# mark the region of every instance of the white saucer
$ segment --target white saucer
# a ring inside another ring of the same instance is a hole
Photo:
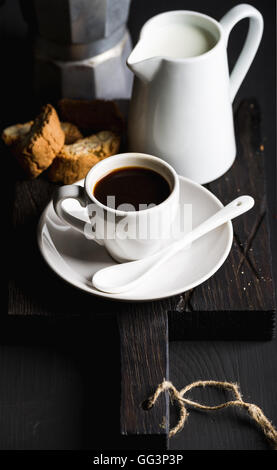
[[[55,213],[51,201],[42,214],[38,227],[38,243],[42,254],[48,265],[62,278],[74,286],[91,294],[102,297],[126,301],[148,301],[160,299],[182,293],[202,283],[212,276],[220,267],[228,256],[232,245],[233,235],[232,223],[229,222],[199,239],[193,243],[190,249],[178,253],[171,259],[157,269],[152,275],[152,282],[148,282],[127,293],[117,294],[109,294],[101,292],[94,288],[91,282],[92,275],[98,270],[116,263],[107,253],[105,249],[62,222]],[[180,204],[192,204],[192,226],[194,227],[206,219],[222,207],[222,203],[209,191],[200,185],[186,178],[180,176]],[[67,210],[87,221],[86,214],[76,200],[65,200]],[[83,185],[83,180],[75,184]]]

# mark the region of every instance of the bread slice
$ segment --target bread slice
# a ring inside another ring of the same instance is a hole
[[[47,103],[42,109],[41,113],[35,119],[30,131],[19,143],[14,146],[14,153],[19,163],[23,168],[29,177],[34,178],[50,166],[56,156],[60,151],[64,144],[65,136],[60,124],[58,116],[53,106]]]
[[[23,124],[17,124],[10,126],[3,130],[2,134],[2,138],[4,142],[7,146],[11,146],[19,142],[25,136],[29,133],[31,128],[33,124],[33,121],[30,121]]]
[[[85,177],[92,166],[101,160],[117,153],[120,145],[120,137],[116,134],[110,131],[101,131],[101,132],[86,138],[77,141],[71,145],[65,145],[55,159],[48,171],[48,176],[51,182],[61,182],[64,184],[71,184]]]
[[[121,114],[117,105],[114,101],[100,100],[85,100],[61,99],[58,104],[59,112],[62,120],[68,121],[73,123],[82,129],[86,129],[97,132],[106,129],[118,133],[122,132],[124,125],[124,120],[122,114]]]

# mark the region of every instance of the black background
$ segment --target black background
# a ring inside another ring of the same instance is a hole
[[[41,333],[42,328],[38,321],[35,330],[26,328],[23,320],[15,324],[11,333],[1,326],[0,340],[0,449],[88,449],[123,448],[118,436],[119,380],[119,360],[113,318],[107,318],[107,324],[95,324],[93,317],[86,324],[86,329],[69,321],[54,328],[48,327]],[[179,387],[198,379],[222,379],[239,381],[246,399],[254,402],[263,408],[267,416],[277,425],[276,385],[277,381],[276,340],[268,343],[244,342],[194,342],[170,343],[171,380]],[[271,0],[258,0],[249,2],[261,11],[264,17],[265,27],[263,39],[255,59],[239,91],[234,103],[234,109],[242,98],[256,97],[262,109],[262,134],[264,138],[267,179],[267,192],[270,211],[271,243],[273,253],[275,281],[277,279],[276,224],[276,144],[275,140],[276,124],[276,25],[275,2]],[[30,120],[37,105],[32,90],[31,58],[26,25],[23,21],[17,0],[0,1],[1,75],[1,128],[12,123]],[[226,411],[204,417],[201,413],[192,413],[186,429],[171,441],[171,449],[268,449],[267,443],[257,430],[251,426],[250,422],[232,411]],[[133,0],[130,8],[129,27],[134,43],[137,38],[141,27],[148,18],[162,11],[178,9],[189,9],[205,13],[219,20],[238,1],[193,0]],[[231,69],[244,41],[247,23],[243,20],[231,34],[229,45],[229,62]],[[4,180],[9,182],[9,174],[3,170]],[[59,295],[48,291],[45,285],[45,295]],[[220,399],[216,394],[210,394],[209,399]],[[2,318],[7,314],[2,310]]]

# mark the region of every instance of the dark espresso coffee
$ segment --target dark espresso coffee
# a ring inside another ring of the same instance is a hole
[[[130,204],[134,208],[124,208],[124,210],[141,210],[140,205],[146,205],[153,204],[157,205],[163,202],[170,195],[171,191],[169,184],[165,178],[155,171],[141,167],[130,166],[113,170],[97,182],[93,190],[93,193],[96,199],[103,204],[117,209],[120,205]],[[109,203],[108,196],[114,196],[114,205]]]

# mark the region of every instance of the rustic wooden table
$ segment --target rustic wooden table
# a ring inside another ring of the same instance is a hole
[[[224,266],[206,283],[183,295],[157,302],[142,304],[120,304],[97,299],[73,289],[56,277],[42,261],[35,241],[35,231],[39,216],[55,188],[43,177],[29,183],[21,176],[9,155],[0,148],[8,177],[7,199],[13,208],[8,217],[10,230],[7,242],[9,257],[9,314],[2,313],[0,335],[0,449],[122,449],[126,448],[197,449],[269,449],[268,444],[244,414],[235,410],[225,410],[214,413],[192,412],[184,430],[168,442],[168,427],[177,420],[176,410],[169,407],[168,396],[162,396],[152,411],[145,411],[141,404],[164,378],[169,378],[178,388],[200,379],[239,381],[244,398],[261,406],[268,417],[277,425],[276,384],[276,340],[272,341],[274,314],[273,286],[270,268],[270,248],[268,236],[267,219],[271,224],[272,235],[277,234],[273,226],[274,188],[274,104],[274,59],[273,50],[274,10],[272,1],[265,7],[261,1],[252,2],[264,15],[267,26],[261,48],[235,103],[235,118],[239,157],[232,169],[219,180],[208,186],[224,203],[242,192],[252,194],[256,200],[255,209],[242,219],[234,222],[235,236],[232,251]],[[6,58],[9,82],[6,89],[15,90],[12,105],[7,105],[1,118],[3,126],[29,119],[36,106],[31,97],[31,86],[28,81],[24,90],[17,88],[16,66],[26,64],[26,44],[20,44],[11,32],[12,41]],[[130,13],[130,29],[135,37],[146,19],[157,12],[157,3],[153,0],[145,3],[145,8],[137,8],[134,1]],[[219,19],[235,2],[226,0],[218,6],[216,2],[188,2],[185,8],[203,11]],[[223,397],[214,391],[195,392],[195,398],[211,403]],[[234,63],[245,29],[239,26],[229,61]],[[170,2],[170,9],[184,8],[178,0]],[[19,63],[15,65],[11,59],[20,46]],[[159,12],[169,9],[167,2],[159,1]],[[267,199],[263,188],[266,173]]]

